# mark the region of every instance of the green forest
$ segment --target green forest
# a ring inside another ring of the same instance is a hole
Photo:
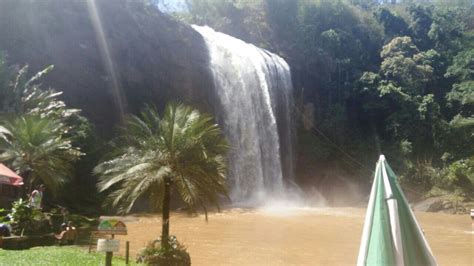
[[[382,152],[390,159],[403,184],[425,195],[453,194],[461,198],[472,198],[474,178],[474,7],[471,1],[388,1],[364,0],[341,1],[318,0],[264,0],[256,1],[196,0],[188,2],[188,11],[173,13],[176,18],[189,23],[206,25],[269,50],[283,57],[290,65],[295,89],[298,151],[297,178],[304,182],[305,169],[315,164],[314,172],[322,173],[336,169],[344,169],[342,174],[360,182],[369,183],[374,159]]]

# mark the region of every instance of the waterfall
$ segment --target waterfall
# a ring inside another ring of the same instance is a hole
[[[292,86],[289,66],[281,57],[225,34],[217,32],[208,27],[193,26],[203,37],[207,45],[210,56],[210,67],[213,74],[217,98],[221,109],[217,115],[225,134],[229,140],[232,148],[229,160],[229,181],[231,189],[231,198],[234,203],[257,205],[263,204],[272,199],[278,199],[284,196],[285,191],[284,178],[290,181],[293,177],[292,125],[290,112],[292,108]]]

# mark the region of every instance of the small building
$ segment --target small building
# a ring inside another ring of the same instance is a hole
[[[20,195],[20,191],[24,183],[22,177],[21,177],[3,164],[0,163],[0,208],[9,208],[12,202],[16,200]]]

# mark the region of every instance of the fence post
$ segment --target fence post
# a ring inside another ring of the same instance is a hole
[[[126,253],[125,255],[126,265],[130,264],[129,263],[129,243],[130,245],[129,241],[126,241]]]

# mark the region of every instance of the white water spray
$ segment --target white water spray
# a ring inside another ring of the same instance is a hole
[[[293,176],[292,125],[290,112],[292,107],[292,86],[289,66],[283,59],[276,55],[223,33],[219,33],[208,27],[193,26],[203,37],[207,45],[210,56],[210,65],[214,78],[216,93],[222,107],[222,113],[218,115],[223,124],[224,131],[230,142],[233,150],[230,155],[230,167],[231,198],[235,204],[263,205],[271,201],[286,198],[287,193],[283,178],[291,180]]]

